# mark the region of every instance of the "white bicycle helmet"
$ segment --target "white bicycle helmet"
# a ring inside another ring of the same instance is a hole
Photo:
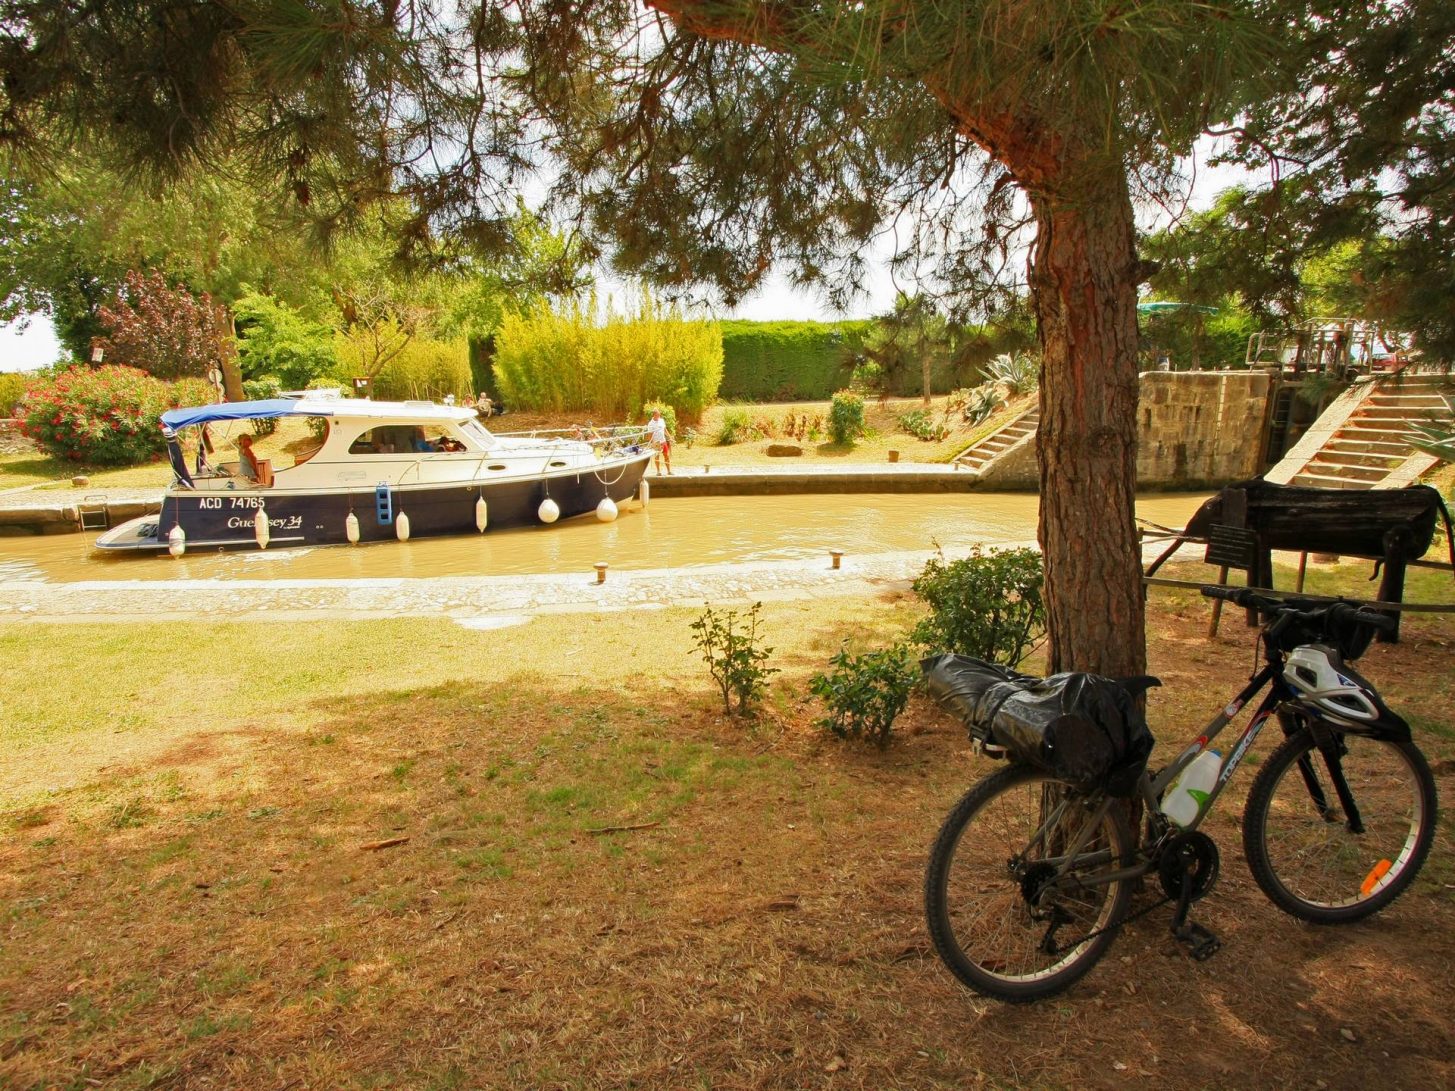
[[[1335,723],[1352,726],[1374,722],[1381,717],[1379,697],[1368,682],[1344,665],[1343,659],[1337,650],[1321,644],[1311,644],[1298,647],[1288,654],[1283,673],[1284,678],[1296,693],[1300,703]]]

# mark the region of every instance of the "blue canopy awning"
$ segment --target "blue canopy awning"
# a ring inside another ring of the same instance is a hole
[[[160,420],[164,426],[173,429],[219,421],[226,421],[297,415],[316,416],[330,414],[316,403],[311,403],[305,408],[298,400],[283,398],[215,404],[193,408],[181,408],[169,410],[161,414]]]

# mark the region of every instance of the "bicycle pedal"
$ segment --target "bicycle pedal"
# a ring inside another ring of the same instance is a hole
[[[1221,942],[1218,937],[1202,926],[1192,923],[1188,923],[1174,932],[1175,938],[1184,946],[1195,961],[1206,961],[1220,950]]]

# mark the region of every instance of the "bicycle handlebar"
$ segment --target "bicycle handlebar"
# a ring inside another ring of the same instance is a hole
[[[1341,601],[1325,602],[1297,598],[1279,599],[1259,594],[1247,588],[1206,585],[1201,588],[1201,593],[1206,597],[1227,601],[1241,607],[1254,609],[1291,620],[1318,621],[1328,618],[1335,621],[1367,624],[1381,631],[1391,632],[1396,628],[1397,619],[1372,609]]]

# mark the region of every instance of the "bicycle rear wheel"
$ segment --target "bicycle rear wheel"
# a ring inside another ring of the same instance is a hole
[[[1131,895],[1130,882],[1097,880],[1131,857],[1131,838],[1123,819],[1112,810],[1098,817],[1061,782],[1024,767],[1011,766],[982,780],[961,799],[946,819],[931,851],[925,883],[926,912],[931,937],[942,960],[961,982],[980,993],[1011,1003],[1042,999],[1067,988],[1092,968],[1111,942]],[[1075,860],[1068,864],[1063,855],[1085,833],[1087,838]]]
[[[1330,765],[1307,728],[1290,736],[1272,753],[1251,786],[1243,817],[1244,850],[1253,877],[1274,905],[1303,920],[1325,924],[1351,923],[1368,917],[1396,899],[1416,877],[1430,849],[1436,821],[1436,792],[1429,765],[1414,743],[1350,734],[1335,734],[1338,758],[1363,828],[1361,833],[1352,832],[1332,780]]]

